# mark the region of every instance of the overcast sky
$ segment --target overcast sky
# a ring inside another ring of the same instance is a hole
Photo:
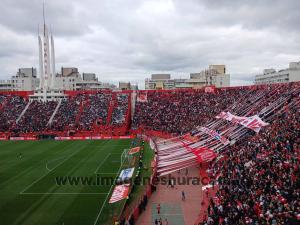
[[[151,74],[160,72],[169,73],[176,78],[188,78],[190,72],[199,72],[204,69],[210,64],[225,64],[231,76],[231,85],[252,84],[255,75],[261,72],[265,68],[272,67],[276,69],[287,68],[290,61],[300,61],[300,0],[255,0],[243,1],[225,0],[221,1],[203,0],[87,0],[47,0],[46,5],[46,23],[51,25],[55,40],[56,62],[56,68],[65,67],[78,67],[80,72],[95,72],[101,80],[128,80],[140,83]],[[38,45],[37,36],[38,24],[42,25],[42,0],[0,0],[1,5],[0,22],[0,79],[6,79],[15,74],[19,67],[38,67]]]

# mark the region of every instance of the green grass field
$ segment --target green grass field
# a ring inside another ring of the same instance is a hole
[[[94,178],[103,176],[115,178],[117,176],[121,162],[121,155],[124,149],[130,148],[131,140],[103,140],[99,141],[36,141],[16,142],[10,141],[0,142],[0,225],[82,225],[111,224],[107,222],[117,213],[122,203],[108,204],[113,185],[99,185],[94,182],[90,185],[72,185],[68,184],[64,185],[58,185],[56,181],[57,177],[90,177]]]

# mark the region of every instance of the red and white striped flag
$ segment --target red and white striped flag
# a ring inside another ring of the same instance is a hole
[[[115,186],[114,190],[111,197],[109,201],[109,203],[114,203],[122,200],[128,197],[129,191],[129,185],[127,184],[122,184],[124,185],[119,185]]]
[[[137,146],[139,147],[131,148],[130,151],[127,153],[130,155],[137,153],[140,151],[141,147]]]

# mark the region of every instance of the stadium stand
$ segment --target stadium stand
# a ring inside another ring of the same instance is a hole
[[[250,86],[244,87],[218,89],[213,93],[206,93],[203,89],[193,90],[147,91],[147,101],[136,101],[135,110],[131,127],[132,131],[147,130],[151,130],[168,133],[174,135],[188,133],[196,127],[204,124],[211,120],[214,116],[231,106],[233,112],[238,108],[243,108],[241,104],[246,104],[250,105],[255,98],[263,95],[267,99],[269,95],[274,97],[272,99],[278,98],[283,91],[280,86],[273,88],[270,86]],[[92,131],[101,125],[108,127],[121,127],[126,125],[130,123],[128,116],[131,107],[130,94],[127,92],[121,92],[117,93],[110,92],[106,93],[75,93],[62,102],[48,129],[44,121],[39,124],[38,120],[47,120],[49,115],[45,116],[33,115],[47,110],[47,113],[53,112],[54,103],[31,105],[21,121],[15,132],[22,131],[38,132],[46,130],[60,132],[72,129],[76,131],[86,130],[87,131]],[[2,122],[2,132],[6,131],[12,128],[12,124],[18,117],[26,105],[27,100],[23,97],[19,96],[9,96],[1,95],[0,102],[0,109],[3,113],[0,119]],[[29,129],[27,125],[29,122],[26,117],[30,117],[33,122],[35,127]],[[249,111],[248,114],[255,114],[255,111]],[[259,111],[259,105],[254,110]],[[259,103],[261,107],[268,103],[263,104]],[[7,121],[6,117],[9,119],[7,123],[2,121]],[[8,102],[7,98],[11,98]],[[244,115],[242,111],[240,115]]]
[[[26,99],[20,96],[2,95],[1,96],[1,106],[0,110],[1,114],[0,119],[0,132],[4,132],[5,133],[11,131],[11,128],[14,126],[17,119],[24,109],[27,103]]]
[[[204,124],[210,120],[216,115],[241,99],[246,99],[251,96],[255,96],[260,94],[266,90],[264,88],[254,87],[249,88],[243,88],[221,89],[216,91],[216,93],[205,93],[203,89],[200,90],[166,91],[148,92],[147,101],[145,102],[137,102],[132,128],[135,130],[141,128],[148,130],[152,129],[153,130],[167,132],[175,135],[182,134],[189,132],[198,126]],[[236,105],[234,106],[238,108],[240,106]]]
[[[79,95],[75,97],[71,97],[67,100],[63,100],[60,107],[57,112],[50,126],[52,130],[57,131],[64,131],[71,127],[75,125],[75,120],[79,110],[80,100],[81,96]]]
[[[84,130],[89,130],[89,131],[93,129],[95,125],[96,122],[97,124],[98,125],[105,125],[108,114],[108,110],[109,104],[111,100],[111,95],[107,94],[105,94],[99,93],[101,94],[89,95],[79,121],[80,127]]]
[[[112,116],[112,124],[115,125],[120,126],[125,122],[126,116],[127,111],[129,106],[129,95],[127,94],[117,94],[117,98],[116,105],[113,111]]]
[[[25,113],[20,119],[13,130],[14,133],[26,133],[41,132],[45,130],[46,126],[58,103],[56,101],[42,102],[36,101],[32,101]]]
[[[210,183],[215,190],[211,196],[205,196],[209,206],[202,211],[197,223],[202,225],[223,224],[298,224],[300,217],[300,91],[300,83],[239,87],[216,89],[212,92],[208,92],[204,89],[143,91],[138,91],[133,114],[131,116],[131,101],[132,95],[130,91],[110,92],[93,92],[87,93],[73,92],[57,107],[58,102],[49,102],[45,103],[34,101],[29,104],[25,95],[0,94],[0,135],[34,135],[46,133],[57,135],[103,135],[110,136],[127,134],[131,132],[136,133],[154,132],[156,134],[166,134],[183,139],[181,149],[185,146],[184,138],[198,133],[201,126],[214,130],[230,141],[229,145],[223,145],[203,134],[207,147],[214,149],[219,157],[210,162],[204,172],[209,176]],[[269,124],[258,133],[224,120],[216,120],[216,116],[225,111],[235,115],[247,117],[257,115]],[[158,167],[158,173],[169,173],[168,168]],[[199,164],[195,158],[193,165]],[[51,117],[54,116],[52,122],[48,124]],[[56,107],[58,112],[54,115]]]
[[[234,145],[229,147],[223,152],[224,160],[212,163],[209,167],[209,175],[211,180],[217,181],[218,186],[218,190],[215,197],[209,200],[208,214],[201,224],[299,224],[300,214],[300,169],[299,165],[300,159],[300,111],[299,90],[298,94],[291,96],[284,109],[279,114],[275,115],[274,122],[258,135],[246,137]]]

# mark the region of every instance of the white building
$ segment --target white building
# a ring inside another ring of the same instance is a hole
[[[82,80],[77,68],[63,68],[62,66],[61,71],[61,73],[59,73],[56,75],[55,82],[56,88],[60,90],[76,90],[76,86],[78,82]]]
[[[95,73],[83,73],[82,75],[82,79],[78,82],[76,86],[77,90],[94,90],[103,89],[102,83],[98,81],[98,78],[97,78]]]
[[[39,80],[37,77],[37,72],[36,68],[20,68],[15,76],[12,76],[10,83],[11,83],[11,90],[16,91],[30,91],[34,90],[39,87]]]
[[[169,74],[152,74],[151,77],[151,79],[147,78],[145,81],[145,89],[171,89],[175,88],[175,84],[174,80],[171,79],[171,75]]]
[[[9,80],[0,80],[0,91],[11,91],[12,89],[11,81]]]
[[[295,82],[300,81],[300,62],[292,62],[289,64],[289,68],[277,71],[274,69],[264,69],[263,74],[257,75],[255,77],[255,84],[265,84],[278,83]]]
[[[109,89],[113,87],[109,85],[108,84],[102,83],[97,78],[95,73],[84,73],[81,75],[78,70],[78,68],[72,67],[67,67],[69,68],[62,67],[61,69],[61,73],[56,74],[55,82],[56,84],[56,88],[60,90],[92,90]]]
[[[229,87],[230,85],[230,74],[226,74],[226,69],[225,65],[210,65],[208,69],[204,70],[199,73],[191,73],[190,75],[190,79],[186,80],[186,82],[194,87],[214,86],[218,87]]]
[[[209,65],[209,68],[206,70],[200,72],[201,78],[205,80],[206,83],[205,86],[209,86],[213,85],[217,87],[229,87],[230,85],[230,74],[227,74],[226,71],[226,66],[224,65]]]
[[[151,79],[145,79],[145,89],[166,89],[189,88],[201,88],[205,86],[228,87],[230,86],[230,74],[226,74],[226,69],[225,65],[210,65],[209,68],[198,73],[191,73],[189,79],[171,79],[171,74],[152,74]]]

